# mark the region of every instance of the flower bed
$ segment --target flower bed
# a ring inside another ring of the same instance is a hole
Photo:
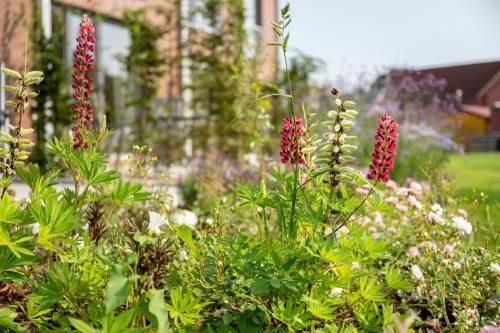
[[[168,176],[149,182],[149,171],[157,161],[149,148],[134,146],[130,174],[142,181],[124,180],[118,172],[109,168],[106,156],[99,148],[108,133],[104,124],[98,128],[92,125],[93,112],[91,105],[94,36],[91,21],[84,15],[75,56],[74,90],[74,125],[69,135],[49,141],[49,150],[58,164],[46,173],[28,162],[30,141],[26,137],[32,130],[21,127],[21,122],[8,133],[2,133],[0,220],[0,327],[8,331],[151,332],[268,332],[291,331],[331,332],[454,332],[495,331],[498,324],[498,292],[499,259],[496,252],[470,246],[467,240],[475,230],[467,220],[467,214],[431,185],[412,182],[401,188],[389,180],[397,150],[398,126],[389,113],[379,118],[369,173],[365,175],[355,167],[356,138],[349,133],[358,114],[353,101],[346,100],[338,90],[332,89],[332,110],[326,112],[326,121],[315,121],[315,115],[304,111],[301,116],[295,113],[292,90],[285,97],[292,100],[290,114],[283,122],[280,164],[274,163],[268,177],[227,188],[223,182],[216,183],[213,176],[194,186],[199,190],[191,211],[177,208],[168,189]],[[43,73],[5,70],[16,83],[8,89],[14,96],[10,104],[22,118],[25,107],[36,95],[30,87],[43,81]],[[290,17],[286,6],[279,22],[274,23],[279,46],[286,56]],[[10,186],[15,174],[31,189],[28,199],[16,200]],[[61,171],[67,173],[73,181],[72,187],[57,188]]]

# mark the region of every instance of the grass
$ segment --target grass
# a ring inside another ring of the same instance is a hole
[[[469,209],[474,206],[473,202],[475,198],[482,200],[488,205],[482,205],[478,210],[474,220],[483,232],[493,232],[498,234],[500,227],[500,153],[495,152],[491,153],[469,153],[462,155],[452,155],[445,167],[446,172],[452,176],[456,187],[455,193],[457,197],[464,199],[464,202]],[[484,229],[486,222],[486,206],[489,206],[491,223],[493,224],[493,230],[489,229]]]

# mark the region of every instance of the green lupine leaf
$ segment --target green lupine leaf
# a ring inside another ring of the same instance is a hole
[[[157,332],[159,333],[166,332],[169,326],[168,319],[168,311],[165,305],[164,298],[164,290],[154,290],[152,299],[150,301],[148,309],[155,316],[157,323]]]
[[[123,304],[127,299],[129,294],[130,282],[128,278],[124,275],[123,268],[117,265],[115,265],[111,271],[109,280],[105,292],[105,305],[106,313],[110,313],[114,311],[117,307]]]

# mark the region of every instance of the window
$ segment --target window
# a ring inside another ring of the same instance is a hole
[[[188,20],[188,26],[195,29],[203,31],[209,33],[213,32],[214,28],[219,28],[220,22],[220,8],[216,7],[212,8],[214,10],[218,12],[213,13],[216,18],[215,27],[214,27],[207,14],[209,8],[206,8],[205,2],[201,0],[187,0],[187,8],[185,8],[185,16]]]
[[[255,24],[259,26],[262,26],[262,0],[255,0]]]
[[[130,115],[125,106],[126,94],[126,82],[127,74],[123,62],[124,57],[127,55],[131,42],[129,31],[116,21],[106,20],[98,21],[97,28],[97,50],[96,54],[97,58],[98,81],[102,88],[104,108],[108,124],[113,128],[118,129],[131,125],[132,120]]]
[[[122,26],[117,21],[105,20],[97,22],[97,31],[98,45],[97,53],[98,51],[99,69],[109,76],[125,78],[127,75],[123,65],[123,59],[128,53],[131,42],[130,34],[128,30]]]

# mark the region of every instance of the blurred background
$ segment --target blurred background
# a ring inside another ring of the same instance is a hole
[[[287,92],[282,55],[276,47],[268,44],[276,39],[270,22],[277,20],[282,2],[278,0],[0,0],[0,61],[4,67],[22,69],[27,30],[29,67],[45,71],[46,79],[35,104],[30,106],[31,125],[36,129],[36,144],[32,157],[45,168],[52,162],[44,145],[53,135],[63,135],[70,127],[72,55],[81,15],[86,12],[95,23],[97,39],[94,104],[98,123],[106,119],[114,134],[105,145],[115,166],[125,166],[133,145],[148,145],[164,167],[170,165],[183,173],[184,191],[195,200],[201,183],[199,175],[206,175],[221,188],[231,183],[228,179],[253,180],[263,176],[269,164],[277,158],[279,131],[283,117],[288,114],[288,101],[273,95]],[[390,111],[400,124],[399,153],[394,174],[396,180],[442,177],[455,184],[454,191],[474,205],[478,200],[492,203],[494,218],[500,219],[498,204],[500,196],[500,62],[500,2],[496,0],[428,0],[415,2],[392,0],[369,1],[291,0],[292,21],[288,60],[297,107],[324,115],[331,106],[330,90],[333,86],[358,103],[360,119],[356,128],[359,139],[358,163],[360,167],[368,166],[377,117]],[[3,89],[5,78],[0,77],[0,124],[3,128],[11,120]]]

